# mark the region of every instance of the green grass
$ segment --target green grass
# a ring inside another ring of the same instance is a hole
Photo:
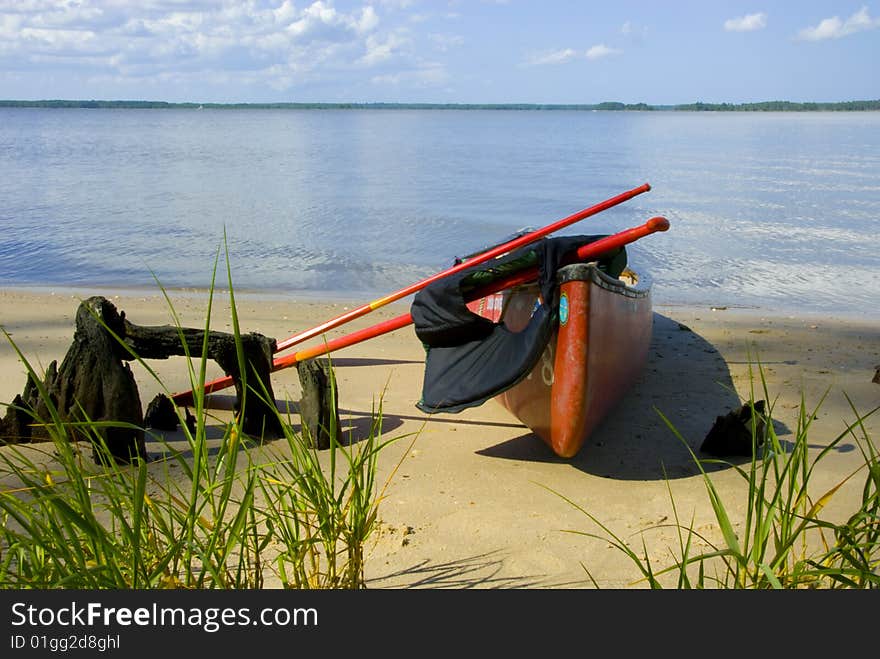
[[[76,423],[63,419],[44,389],[41,378],[7,334],[6,335],[49,407],[48,418],[33,418],[48,429],[50,441],[25,445],[9,445],[0,454],[0,547],[0,587],[53,589],[266,588],[365,588],[364,561],[366,543],[376,527],[383,490],[376,481],[378,457],[383,448],[400,437],[380,441],[382,422],[381,401],[373,412],[370,436],[344,444],[334,439],[329,449],[317,451],[310,438],[294,431],[289,414],[278,412],[285,437],[261,444],[243,435],[240,423],[248,398],[266,395],[252,383],[244,383],[240,412],[228,425],[216,446],[209,446],[203,385],[206,381],[206,359],[186,359],[193,391],[196,428],[188,429],[182,409],[177,408],[185,450],[163,446],[164,459],[149,463],[142,458],[122,467],[110,457],[101,432],[114,423],[87,420]],[[246,373],[231,277],[227,266],[233,328],[241,373]],[[206,317],[206,341],[210,322],[214,288],[212,280]],[[161,382],[148,363],[132,355],[161,386]],[[162,289],[177,328],[182,327],[166,292]],[[96,464],[90,454],[94,445],[102,459]],[[87,437],[89,441],[75,441],[72,430]]]
[[[693,520],[684,522],[667,479],[676,544],[673,563],[659,567],[651,562],[645,530],[635,543],[621,537],[592,514],[568,498],[556,493],[585,515],[600,531],[571,530],[576,534],[608,542],[631,560],[641,577],[634,585],[653,588],[788,589],[880,589],[880,457],[864,423],[879,407],[861,415],[847,396],[855,420],[811,457],[809,453],[811,425],[829,392],[811,409],[802,395],[793,443],[783,444],[775,433],[771,407],[763,414],[763,437],[755,435],[759,413],[754,407],[756,383],[759,379],[765,400],[770,400],[763,371],[759,366],[758,379],[750,368],[753,441],[753,457],[746,465],[699,459],[673,425],[658,409],[662,421],[686,445],[701,475],[722,540],[713,539],[695,530]],[[817,493],[810,485],[825,459],[847,437],[857,445],[863,459],[859,467],[826,490]],[[743,480],[745,495],[745,519],[735,519],[729,510],[743,501],[725,502],[706,468],[710,463],[730,468]],[[842,523],[824,518],[825,509],[845,485],[855,479],[861,479],[861,498]],[[599,585],[595,576],[584,566],[592,585]]]

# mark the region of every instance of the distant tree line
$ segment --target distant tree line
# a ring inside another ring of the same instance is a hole
[[[676,105],[671,109],[686,111],[737,111],[760,112],[782,112],[791,111],[798,112],[821,111],[873,111],[880,110],[880,100],[864,100],[860,101],[834,102],[808,102],[772,101],[752,103],[736,104],[723,103],[719,104],[697,102],[692,104]]]
[[[446,104],[430,103],[303,103],[291,102],[269,103],[175,103],[159,101],[97,100],[0,100],[0,107],[60,108],[143,109],[338,109],[353,110],[357,109],[508,110],[645,111],[682,111],[799,112],[822,111],[880,111],[880,100],[866,100],[839,102],[808,102],[772,101],[742,104],[697,102],[689,104],[667,105],[651,105],[644,103],[603,102],[596,104],[468,104],[450,103]]]

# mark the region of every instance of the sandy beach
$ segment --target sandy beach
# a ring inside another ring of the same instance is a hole
[[[564,496],[638,548],[642,534],[655,564],[669,564],[677,541],[671,523],[670,490],[680,514],[709,538],[719,537],[705,485],[686,447],[665,425],[659,413],[665,415],[695,452],[717,417],[737,408],[756,386],[755,399],[765,399],[760,380],[749,376],[762,363],[777,432],[783,441],[793,439],[802,395],[811,411],[828,392],[810,431],[811,451],[816,453],[856,419],[846,396],[862,414],[880,404],[880,384],[871,382],[880,363],[880,323],[863,320],[789,316],[751,309],[655,306],[653,342],[643,375],[574,459],[562,461],[494,401],[458,414],[425,415],[416,409],[423,373],[423,350],[411,326],[334,353],[343,428],[355,441],[368,431],[371,413],[382,398],[384,437],[402,437],[381,452],[379,481],[388,484],[380,509],[380,524],[366,560],[369,588],[592,588],[587,571],[601,588],[630,588],[639,576],[633,563],[607,542],[574,533],[600,530]],[[63,358],[73,336],[74,318],[80,299],[93,294],[105,295],[136,325],[162,325],[174,322],[160,292],[108,291],[55,292],[9,289],[0,291],[0,323],[32,364],[41,368]],[[280,340],[364,303],[299,301],[236,293],[242,332],[256,331]],[[841,481],[863,462],[855,440],[849,436],[825,459],[810,481],[818,493]],[[6,403],[23,390],[26,372],[8,341],[0,340],[0,402]],[[194,291],[168,291],[182,326],[205,326],[205,296]],[[731,514],[742,513],[742,479],[732,467],[714,469],[711,476]],[[151,363],[172,392],[190,388],[183,360],[177,358]],[[859,499],[863,478],[853,479],[839,491],[829,506],[827,516],[845,518]],[[403,302],[386,306],[331,333],[328,338],[405,313],[409,307]],[[295,368],[273,374],[274,391],[279,401],[298,401],[301,393]],[[133,367],[144,406],[161,388],[138,365]],[[227,297],[216,299],[211,329],[231,331]],[[880,414],[874,414],[865,425],[877,441]],[[215,395],[219,408],[230,396]],[[223,423],[223,411],[218,409],[216,423]],[[148,440],[147,450],[161,450]]]

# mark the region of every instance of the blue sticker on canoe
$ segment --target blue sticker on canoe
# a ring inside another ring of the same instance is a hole
[[[566,325],[569,315],[569,302],[567,294],[562,294],[560,299],[559,306],[559,318],[562,325]]]

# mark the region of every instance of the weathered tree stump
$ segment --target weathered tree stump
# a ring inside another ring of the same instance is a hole
[[[140,398],[130,367],[124,360],[131,357],[110,332],[120,335],[124,334],[124,318],[108,300],[93,296],[80,304],[76,316],[73,341],[59,368],[54,360],[47,369],[42,384],[49,400],[41,396],[35,382],[29,377],[22,395],[15,399],[21,409],[10,409],[0,425],[0,434],[16,441],[42,441],[50,439],[49,428],[39,422],[51,422],[50,403],[62,422],[107,422],[120,425],[68,425],[67,434],[73,440],[86,440],[94,443],[100,438],[116,461],[127,462],[146,455]],[[101,456],[96,445],[94,457],[98,462]],[[32,410],[32,416],[20,410]]]
[[[97,440],[92,433],[98,432],[113,458],[121,463],[146,457],[143,414],[137,385],[127,362],[134,358],[129,348],[142,359],[164,359],[174,355],[202,356],[205,331],[171,326],[147,327],[132,324],[105,297],[93,296],[82,302],[77,311],[74,339],[60,367],[53,361],[47,370],[42,383],[51,402],[63,422],[109,422],[106,426],[68,425],[71,439]],[[283,432],[276,408],[270,378],[275,340],[256,333],[241,335],[246,371],[241,374],[233,335],[208,331],[206,357],[214,359],[234,381],[237,395],[236,411],[242,415],[242,429],[244,433],[266,439],[281,436]],[[33,422],[52,419],[47,402],[40,394],[35,382],[29,377],[22,395],[16,397],[0,424],[0,443],[48,440],[49,429]],[[97,446],[94,451],[94,459],[100,462],[101,456]]]
[[[312,446],[321,449],[329,448],[332,442],[340,439],[338,407],[338,397],[332,369],[328,360],[311,359],[296,364],[301,385],[302,393],[299,410],[303,434],[310,440]]]

